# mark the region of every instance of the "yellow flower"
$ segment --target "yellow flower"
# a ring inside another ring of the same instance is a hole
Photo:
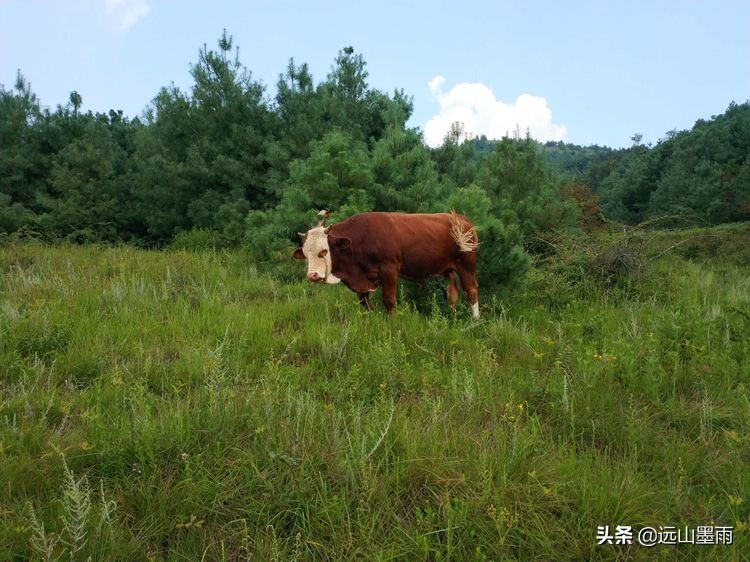
[[[86,420],[89,421],[95,420],[98,416],[99,415],[94,412],[93,413],[90,409],[86,409],[81,413],[81,417]]]
[[[738,442],[742,440],[741,436],[735,431],[726,431],[725,429],[725,434],[730,440]]]

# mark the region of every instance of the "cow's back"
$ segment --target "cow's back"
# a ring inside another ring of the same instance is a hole
[[[455,260],[461,257],[461,252],[451,234],[451,215],[446,213],[434,214],[417,214],[373,212],[359,214],[333,226],[332,233],[336,236],[345,236],[351,239],[353,258],[361,267],[382,267],[384,263],[397,265],[401,274],[411,278],[420,279],[433,275],[438,275],[449,269]]]

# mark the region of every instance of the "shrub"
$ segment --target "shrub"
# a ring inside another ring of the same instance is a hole
[[[195,228],[190,230],[180,232],[175,235],[170,245],[170,249],[177,250],[197,251],[214,250],[227,246],[220,232],[208,229]]]
[[[490,197],[482,187],[473,184],[465,188],[458,189],[448,200],[450,207],[467,216],[474,224],[477,230],[479,241],[477,273],[481,294],[495,293],[512,288],[521,282],[531,263],[529,257],[524,251],[522,245],[522,235],[518,223],[510,220],[502,221],[493,214]]]

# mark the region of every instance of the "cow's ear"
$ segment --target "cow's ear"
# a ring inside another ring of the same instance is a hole
[[[339,250],[344,250],[351,247],[351,239],[347,237],[333,237],[329,236],[329,245]]]
[[[293,258],[298,260],[305,259],[305,257],[302,248],[297,248],[293,254]]]

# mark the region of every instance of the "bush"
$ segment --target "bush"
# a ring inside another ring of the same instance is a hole
[[[522,280],[530,265],[530,258],[524,251],[522,245],[522,235],[518,223],[510,220],[502,221],[495,217],[492,210],[492,203],[488,194],[482,187],[473,184],[465,188],[458,189],[448,200],[449,206],[468,217],[475,225],[479,240],[477,273],[481,294],[495,293],[517,286]]]
[[[709,233],[699,233],[675,249],[676,253],[686,259],[697,260],[718,260],[736,264],[740,266],[750,266],[750,229],[746,224],[741,227],[733,228],[715,229]]]
[[[590,298],[595,294],[619,288],[627,289],[633,286],[633,282],[641,277],[647,263],[644,247],[645,239],[630,233],[614,233],[609,236],[576,235],[561,237],[546,242],[552,251],[535,256],[536,270],[544,271],[542,275],[531,276],[530,283],[532,292],[547,295],[550,303],[555,302],[557,306],[576,298]]]
[[[195,228],[190,230],[180,232],[175,235],[170,245],[170,249],[177,250],[197,251],[214,250],[226,247],[226,243],[221,234],[215,230]]]
[[[643,266],[642,254],[639,241],[629,239],[625,237],[598,251],[594,254],[588,265],[588,272],[601,284],[606,287],[619,286],[625,285],[633,279],[639,276]]]

